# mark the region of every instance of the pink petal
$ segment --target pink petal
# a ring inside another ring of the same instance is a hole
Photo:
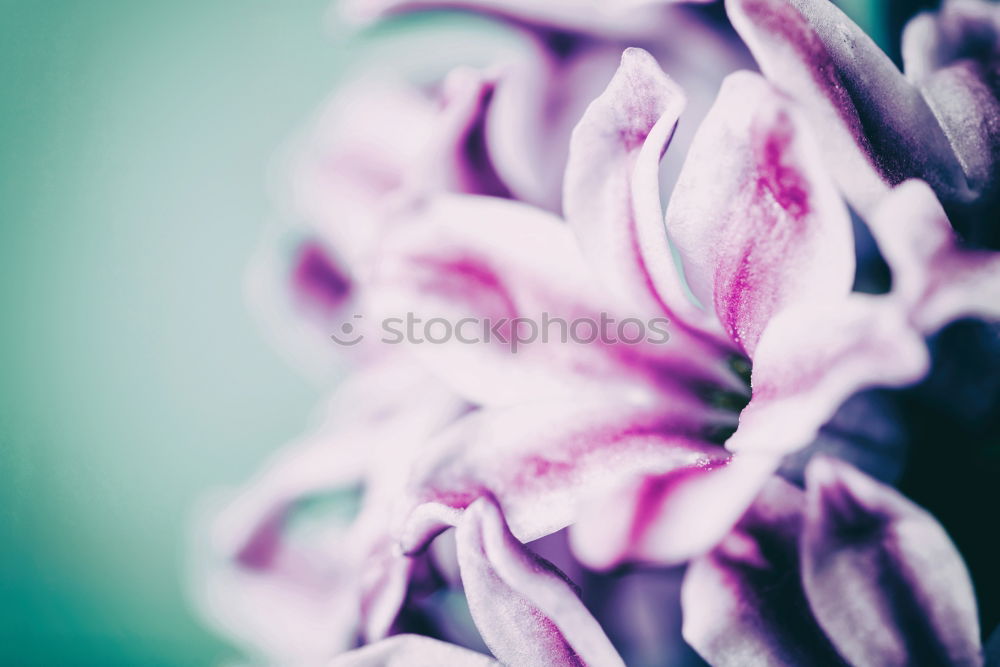
[[[731,450],[783,455],[806,446],[815,439],[820,427],[829,420],[844,401],[862,389],[875,386],[900,386],[916,381],[926,373],[929,361],[923,338],[911,325],[904,312],[892,298],[853,294],[848,298],[822,303],[802,304],[781,313],[764,332],[756,352],[751,376],[752,394],[750,402],[741,414],[739,428],[726,444]]]
[[[853,204],[866,214],[888,187],[915,176],[930,182],[936,190],[954,200],[968,197],[965,179],[947,138],[921,94],[908,83],[891,61],[865,33],[828,0],[726,0],[730,20],[756,58],[764,75],[803,105],[811,122],[818,128],[823,157]]]
[[[553,53],[546,37],[528,33],[522,56],[504,64],[486,126],[488,145],[499,172],[517,199],[554,211],[559,211],[571,132],[589,103],[599,94],[604,83],[611,78],[620,59],[621,47],[616,44],[580,43],[574,47],[571,55]]]
[[[682,563],[711,549],[726,535],[779,465],[777,457],[749,455],[736,455],[730,460],[718,459],[699,466],[682,467],[665,473],[630,478],[609,493],[593,495],[570,530],[574,552],[581,561],[594,569],[607,570],[625,562],[636,562],[670,566]]]
[[[565,183],[564,210],[585,254],[620,299],[634,303],[640,312],[668,314],[694,324],[705,324],[705,315],[688,299],[664,232],[658,182],[660,158],[667,147],[685,104],[684,92],[664,74],[652,56],[639,48],[625,50],[618,71],[605,91],[589,107],[573,133]]]
[[[572,584],[553,565],[533,554],[511,534],[497,505],[488,497],[477,500],[467,508],[457,526],[456,539],[462,579],[472,615],[489,648],[504,664],[534,666],[624,665],[600,626],[580,600]]]
[[[520,203],[484,197],[439,196],[386,241],[370,285],[368,307],[379,321],[393,321],[392,327],[403,328],[409,313],[418,317],[416,341],[387,337],[415,354],[432,370],[475,403],[491,405],[516,404],[529,399],[617,393],[635,395],[691,394],[693,385],[712,383],[739,390],[736,378],[727,370],[724,353],[699,341],[656,338],[653,322],[642,320],[646,337],[634,344],[619,342],[616,329],[633,313],[607,308],[615,302],[596,284],[574,241],[571,231],[558,219]],[[441,318],[435,330],[423,328],[434,318]]]
[[[421,549],[432,536],[457,522],[463,510],[481,496],[496,496],[515,536],[525,542],[550,534],[580,519],[588,496],[642,474],[661,474],[675,469],[700,467],[727,456],[722,448],[700,440],[700,433],[711,415],[693,405],[638,406],[598,399],[555,402],[536,401],[519,407],[488,409],[463,419],[440,437],[413,476],[411,510],[406,516],[399,533],[404,552]]]
[[[694,294],[707,308],[713,308],[728,335],[751,358],[762,332],[774,316],[792,304],[841,298],[849,293],[854,276],[854,252],[850,220],[823,163],[824,156],[790,102],[756,74],[741,72],[726,78],[716,103],[698,131],[667,209],[667,229],[683,260],[685,274]]]
[[[932,333],[952,320],[968,316],[977,316],[989,319],[1000,319],[1000,253],[983,250],[967,250],[961,246],[944,211],[931,189],[921,181],[909,181],[894,189],[869,219],[869,225],[892,271],[894,292],[911,308],[911,317],[922,332]]]
[[[328,667],[485,667],[499,664],[488,656],[425,636],[404,634],[395,636],[341,655],[327,663]]]
[[[801,530],[804,493],[778,478],[773,477],[735,528],[711,553],[695,559],[689,564],[682,586],[683,636],[705,660],[720,667],[750,665],[839,665],[843,664],[811,613],[799,576],[798,536]]]
[[[840,653],[852,664],[907,665],[917,661],[928,664],[981,665],[982,660],[976,604],[969,575],[954,545],[934,518],[897,492],[843,463],[820,456],[806,469],[807,491],[805,522],[801,540],[803,582],[813,613]]]
[[[413,86],[400,82],[365,82],[346,85],[322,109],[314,125],[293,150],[290,167],[291,203],[296,214],[314,226],[321,239],[337,253],[350,269],[363,266],[384,224],[384,205],[402,186],[408,174],[425,154],[441,115],[432,100]]]
[[[318,432],[283,451],[214,518],[211,537],[212,561],[200,564],[198,595],[210,621],[258,652],[276,661],[325,659],[353,644],[363,621],[370,632],[381,631],[395,618],[409,575],[376,560],[381,553],[391,553],[387,527],[393,498],[405,481],[410,462],[427,436],[468,408],[452,394],[396,360],[355,375],[340,387]],[[332,497],[341,508],[364,482],[362,511],[355,518],[343,510],[325,518],[321,527],[299,532],[294,525],[303,508]],[[366,579],[366,568],[377,568],[378,581]]]

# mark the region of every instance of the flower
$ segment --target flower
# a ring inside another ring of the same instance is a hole
[[[778,43],[813,55],[810,87],[800,90],[802,61],[762,63],[796,73],[781,87],[750,71],[728,75],[688,146],[677,178],[662,179],[660,163],[685,107],[685,94],[647,51],[627,48],[608,87],[588,106],[571,135],[565,174],[544,183],[562,183],[562,218],[551,213],[552,200],[520,187],[500,153],[530,146],[523,133],[489,134],[490,114],[503,81],[467,71],[451,77],[446,112],[433,117],[434,137],[386,188],[359,209],[377,228],[349,254],[359,276],[351,288],[365,316],[382,319],[408,310],[427,318],[531,321],[547,315],[574,321],[669,319],[669,343],[532,344],[518,349],[502,336],[490,343],[409,346],[369,357],[353,381],[338,391],[325,432],[289,449],[244,490],[217,522],[217,563],[204,584],[204,602],[217,622],[278,662],[320,663],[362,642],[333,664],[492,664],[483,649],[506,665],[630,664],[649,654],[611,619],[634,625],[635,609],[615,607],[631,567],[646,567],[661,605],[683,611],[683,638],[712,663],[904,664],[919,654],[950,664],[980,664],[982,651],[973,585],[956,547],[933,517],[882,481],[898,481],[908,430],[897,423],[894,401],[928,390],[949,362],[939,343],[960,319],[1000,320],[1000,254],[968,246],[952,227],[945,206],[974,202],[948,183],[975,184],[973,160],[959,160],[963,180],[948,181],[958,134],[942,126],[904,157],[886,159],[889,143],[866,119],[889,117],[900,100],[920,123],[935,118],[923,95],[885,75],[896,93],[845,120],[861,71],[826,33],[847,23],[805,0],[786,5],[745,1],[728,6],[756,54]],[[867,230],[891,274],[891,286],[879,295],[856,292],[856,230]],[[969,37],[944,20],[924,79],[967,61]],[[654,657],[688,660],[675,613],[666,615]],[[820,125],[834,101],[842,124],[873,136]],[[659,193],[662,180],[673,185],[664,220]],[[881,67],[858,37],[858,58]],[[317,512],[322,529],[297,530]],[[335,495],[333,516],[323,516],[323,498]],[[899,135],[917,141],[916,125],[903,125]],[[824,152],[843,138],[831,167]],[[345,496],[357,499],[357,512],[343,512]],[[853,222],[844,197],[863,211]],[[320,177],[311,192],[328,193]],[[349,231],[342,248],[359,241]]]

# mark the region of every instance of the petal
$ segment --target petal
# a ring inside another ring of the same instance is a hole
[[[849,293],[854,276],[854,253],[850,219],[823,164],[823,155],[790,102],[756,74],[741,72],[726,78],[716,103],[698,131],[669,204],[666,217],[667,231],[679,250],[691,289],[704,306],[713,309],[732,340],[751,358],[767,323],[781,310],[796,303],[840,298]]]
[[[971,580],[959,554],[938,521],[890,487],[884,486],[844,463],[820,456],[806,469],[807,497],[801,548],[804,587],[814,614],[840,653],[852,664],[906,665],[919,664],[981,665],[982,661],[977,613]]]
[[[977,316],[993,320],[1000,319],[1000,253],[984,250],[967,250],[961,246],[944,211],[931,189],[921,181],[909,181],[894,189],[869,219],[869,225],[892,271],[894,292],[912,309],[911,317],[922,331],[932,333],[952,320],[967,316]]]
[[[395,636],[344,654],[327,663],[329,667],[484,667],[500,664],[487,656],[467,649],[424,636],[404,634]]]
[[[412,169],[407,171],[405,187],[416,197],[433,192],[442,191],[499,196],[509,196],[509,189],[497,173],[487,139],[487,116],[494,102],[497,84],[489,77],[471,68],[459,67],[450,72],[443,83],[441,97],[441,110],[433,125],[431,135],[423,152]]]
[[[620,299],[633,302],[644,312],[673,314],[693,324],[702,324],[706,317],[688,300],[668,243],[662,221],[658,179],[660,158],[668,146],[686,99],[680,88],[662,72],[654,58],[642,49],[630,48],[623,53],[620,67],[605,91],[589,106],[573,133],[565,179],[564,212],[586,255],[606,284],[610,285]]]
[[[689,564],[682,586],[683,636],[707,662],[718,666],[765,665],[844,665],[813,617],[798,576],[799,562],[797,546],[804,493],[778,478],[773,478],[734,529],[711,553],[694,560]]]
[[[572,585],[554,566],[533,554],[510,533],[497,506],[490,498],[481,498],[468,507],[457,526],[456,539],[462,579],[472,615],[491,651],[505,664],[530,666],[587,665],[624,665],[600,626],[580,600]]]
[[[283,451],[213,519],[209,539],[211,560],[200,564],[198,597],[212,623],[274,661],[325,659],[353,644],[362,621],[370,632],[381,631],[395,616],[409,575],[377,562],[378,580],[366,573],[381,553],[391,553],[386,521],[396,491],[404,484],[410,461],[424,439],[467,408],[463,402],[403,364],[388,362],[359,373],[343,384],[331,402],[321,429]],[[360,513],[354,516],[358,500],[362,501]]]
[[[608,570],[624,562],[635,562],[669,566],[682,563],[711,549],[725,536],[754,499],[761,487],[777,468],[780,460],[772,456],[738,455],[729,460],[716,459],[701,465],[683,467],[664,473],[632,477],[609,492],[593,494],[570,530],[574,552],[581,561],[593,569]]]
[[[866,214],[887,188],[915,176],[931,183],[935,190],[952,200],[968,198],[964,175],[944,132],[922,96],[865,33],[828,0],[727,0],[726,6],[731,21],[752,52],[766,77],[801,103],[814,126],[821,129],[819,136],[824,158],[853,205]]]
[[[632,320],[642,334],[625,343],[627,320],[633,313],[606,308],[612,302],[594,281],[566,225],[554,217],[520,203],[484,197],[439,196],[385,243],[369,287],[367,308],[391,330],[381,339],[389,344],[401,344],[421,358],[431,370],[477,404],[498,405],[518,403],[531,399],[586,394],[690,394],[693,387],[713,383],[739,390],[738,380],[728,371],[720,349],[696,340],[659,336],[667,320]]]
[[[401,188],[409,173],[426,152],[441,114],[432,101],[415,87],[401,82],[367,80],[346,85],[323,108],[313,126],[293,150],[289,165],[292,207],[296,214],[314,226],[319,236],[352,270],[363,265],[381,229],[385,202]]]
[[[995,69],[1000,58],[1000,9],[994,3],[974,1],[944,2],[940,12],[920,14],[908,23],[903,33],[902,50],[907,79],[920,88],[952,144],[973,189],[980,191],[990,188],[996,189],[996,180],[1000,174],[1000,92],[995,77]]]
[[[804,447],[815,440],[820,429],[849,397],[863,389],[875,386],[900,386],[916,381],[926,373],[929,361],[923,338],[912,327],[903,311],[894,300],[877,296],[853,294],[848,298],[825,303],[803,304],[780,314],[764,333],[758,346],[751,377],[752,395],[750,402],[741,414],[739,428],[726,444],[732,450],[783,455]]]
[[[553,53],[548,39],[528,33],[521,55],[504,66],[487,122],[487,140],[498,170],[510,187],[516,199],[554,211],[559,211],[571,132],[587,106],[601,92],[601,87],[613,74],[620,58],[620,48],[617,44],[583,43],[572,45],[570,54]]]
[[[579,519],[584,498],[604,488],[611,488],[639,474],[660,474],[680,468],[699,468],[727,455],[721,447],[702,441],[699,436],[708,415],[693,406],[637,406],[596,399],[567,402],[534,402],[522,406],[488,409],[467,417],[439,437],[412,478],[410,507],[399,533],[404,552],[414,552],[445,527],[455,524],[464,509],[481,496],[492,495],[499,501],[513,534],[526,542],[557,531]]]

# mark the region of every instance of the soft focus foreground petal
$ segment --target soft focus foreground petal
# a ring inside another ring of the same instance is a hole
[[[780,464],[776,456],[734,455],[730,460],[717,458],[700,465],[682,467],[665,473],[633,477],[603,493],[593,493],[570,531],[574,552],[581,561],[593,569],[607,570],[627,561],[663,565],[675,565],[702,554],[714,547],[729,531]]]
[[[416,336],[392,335],[385,340],[405,346],[471,401],[489,405],[516,404],[532,398],[575,395],[691,394],[692,384],[734,384],[736,377],[727,371],[723,354],[694,339],[662,340],[643,322],[644,337],[633,344],[619,343],[617,329],[633,313],[607,312],[608,299],[584,262],[569,228],[556,218],[522,203],[484,197],[443,196],[435,198],[385,243],[369,287],[366,310],[394,327],[404,328],[410,314],[420,319],[412,325]]]
[[[611,488],[639,474],[662,474],[675,469],[702,467],[727,455],[721,447],[703,441],[698,437],[706,416],[693,406],[636,406],[606,400],[540,401],[510,408],[494,408],[470,415],[448,429],[422,458],[421,467],[415,471],[411,488],[413,509],[405,517],[399,535],[404,552],[419,550],[435,534],[456,523],[462,511],[478,498],[491,494],[500,503],[512,532],[524,542],[555,532],[579,519],[583,499],[602,488]]]
[[[689,564],[682,587],[683,636],[711,665],[739,667],[750,665],[844,665],[812,616],[799,576],[798,536],[801,530],[804,493],[776,476],[771,479],[731,533],[710,553],[695,559]]]
[[[820,428],[829,420],[844,401],[862,389],[875,386],[900,386],[916,381],[926,373],[929,361],[923,338],[913,329],[903,309],[891,298],[852,293],[848,298],[822,303],[802,304],[781,313],[766,330],[757,349],[751,376],[752,394],[750,402],[741,414],[739,428],[726,444],[731,450],[783,455],[804,447],[815,439]]]
[[[456,536],[458,559],[471,613],[487,645],[503,663],[527,667],[624,665],[600,626],[583,604],[573,586],[553,565],[533,554],[511,534],[497,505],[489,498],[481,498],[468,507],[457,526]]]
[[[363,611],[359,576],[370,563],[369,554],[382,552],[390,506],[388,488],[400,488],[421,440],[466,409],[464,402],[397,360],[353,375],[338,391],[319,431],[284,451],[215,518],[210,528],[211,562],[199,564],[197,595],[210,621],[270,660],[315,662],[348,648],[356,638]],[[360,491],[364,493],[360,515],[352,516]]]
[[[846,464],[820,456],[807,467],[805,523],[800,544],[804,587],[813,613],[841,655],[852,664],[905,665],[921,664],[980,665],[982,661],[976,605],[969,575],[951,540],[933,517],[887,485],[883,485]]]
[[[296,213],[315,227],[319,235],[351,269],[364,264],[373,244],[381,232],[382,212],[387,199],[399,190],[410,171],[426,153],[441,114],[434,102],[415,87],[401,82],[377,82],[365,81],[346,85],[327,104],[312,128],[292,151],[290,179],[292,205]]]
[[[705,317],[688,299],[668,243],[662,220],[658,180],[660,158],[666,149],[685,104],[684,92],[663,72],[651,54],[632,47],[623,53],[620,67],[606,90],[591,104],[573,133],[564,187],[564,212],[586,256],[618,297],[634,303],[644,312],[676,315],[695,324]]]
[[[509,190],[496,172],[487,142],[487,116],[495,98],[497,84],[493,77],[471,68],[459,67],[449,72],[442,85],[440,95],[440,111],[423,152],[412,169],[407,172],[405,187],[409,194],[416,197],[438,191],[501,196],[509,196]]]
[[[663,11],[664,5],[687,2],[708,2],[712,0],[628,0],[616,2],[607,2],[600,0],[548,0],[542,3],[535,0],[343,0],[341,9],[349,19],[360,22],[370,22],[390,15],[438,9],[457,9],[498,16],[544,30],[575,32],[608,38],[624,38],[655,37],[669,21],[669,15]]]
[[[849,215],[827,173],[821,151],[791,102],[757,74],[742,71],[726,78],[716,103],[699,129],[668,206],[666,224],[671,239],[679,249],[690,288],[706,308],[713,309],[732,340],[752,359],[762,331],[776,314],[795,303],[842,298],[849,293],[854,276],[854,251]]]
[[[996,3],[977,0],[951,0],[944,2],[939,12],[920,14],[908,23],[903,34],[902,49],[905,72],[910,81],[920,88],[952,144],[973,189],[980,193],[985,189],[996,189],[1000,171],[1000,85],[997,79],[997,69],[1000,65],[1000,7]]]
[[[499,664],[488,656],[425,636],[405,634],[394,636],[344,654],[327,663],[329,667],[486,667]]]
[[[909,181],[893,189],[869,219],[869,226],[892,271],[894,292],[911,307],[911,318],[923,332],[932,333],[952,320],[967,316],[976,316],[991,320],[1000,319],[1000,252],[966,249],[961,246],[945,212],[930,188],[921,181]]]
[[[620,45],[597,42],[574,43],[569,54],[554,53],[545,37],[528,33],[520,56],[504,64],[486,124],[487,143],[498,172],[509,186],[514,198],[556,212],[560,210],[564,175],[571,132],[587,106],[601,91],[603,86],[613,75],[620,59]]]
[[[865,214],[889,186],[914,177],[928,181],[938,193],[952,201],[968,199],[969,195],[964,176],[948,140],[926,101],[868,36],[829,0],[727,0],[726,5],[731,21],[756,58],[764,75],[802,104],[814,126],[820,129],[819,136],[824,158],[853,205]]]

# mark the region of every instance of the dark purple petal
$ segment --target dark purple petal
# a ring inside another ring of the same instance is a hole
[[[762,332],[776,314],[793,304],[841,299],[849,293],[854,276],[854,252],[849,215],[827,173],[822,154],[805,122],[799,117],[792,103],[757,74],[742,72],[726,78],[716,102],[697,133],[667,209],[666,227],[683,260],[684,272],[691,289],[705,307],[713,310],[730,338],[752,359]]]
[[[996,190],[1000,171],[1000,79],[997,74],[1000,63],[1000,7],[995,3],[976,0],[954,1],[943,2],[940,12],[920,14],[907,25],[903,35],[902,50],[906,77],[922,91],[955,150],[972,188],[980,192],[987,189]]]
[[[921,664],[980,665],[982,660],[977,613],[971,581],[961,557],[937,520],[890,487],[885,486],[844,463],[819,456],[806,470],[806,514],[800,546],[804,587],[813,613],[841,655],[852,664],[905,665]]]
[[[726,538],[710,553],[689,563],[682,588],[683,632],[685,639],[712,665],[736,667],[746,665],[844,665],[812,615],[799,577],[798,537],[802,525],[803,492],[774,477],[763,489],[751,508]]]
[[[497,505],[489,497],[483,497],[467,508],[457,526],[456,539],[459,565],[471,613],[487,645],[504,664],[542,667],[598,665],[624,665],[600,626],[581,601],[573,585],[553,565],[533,554],[511,534]]]

